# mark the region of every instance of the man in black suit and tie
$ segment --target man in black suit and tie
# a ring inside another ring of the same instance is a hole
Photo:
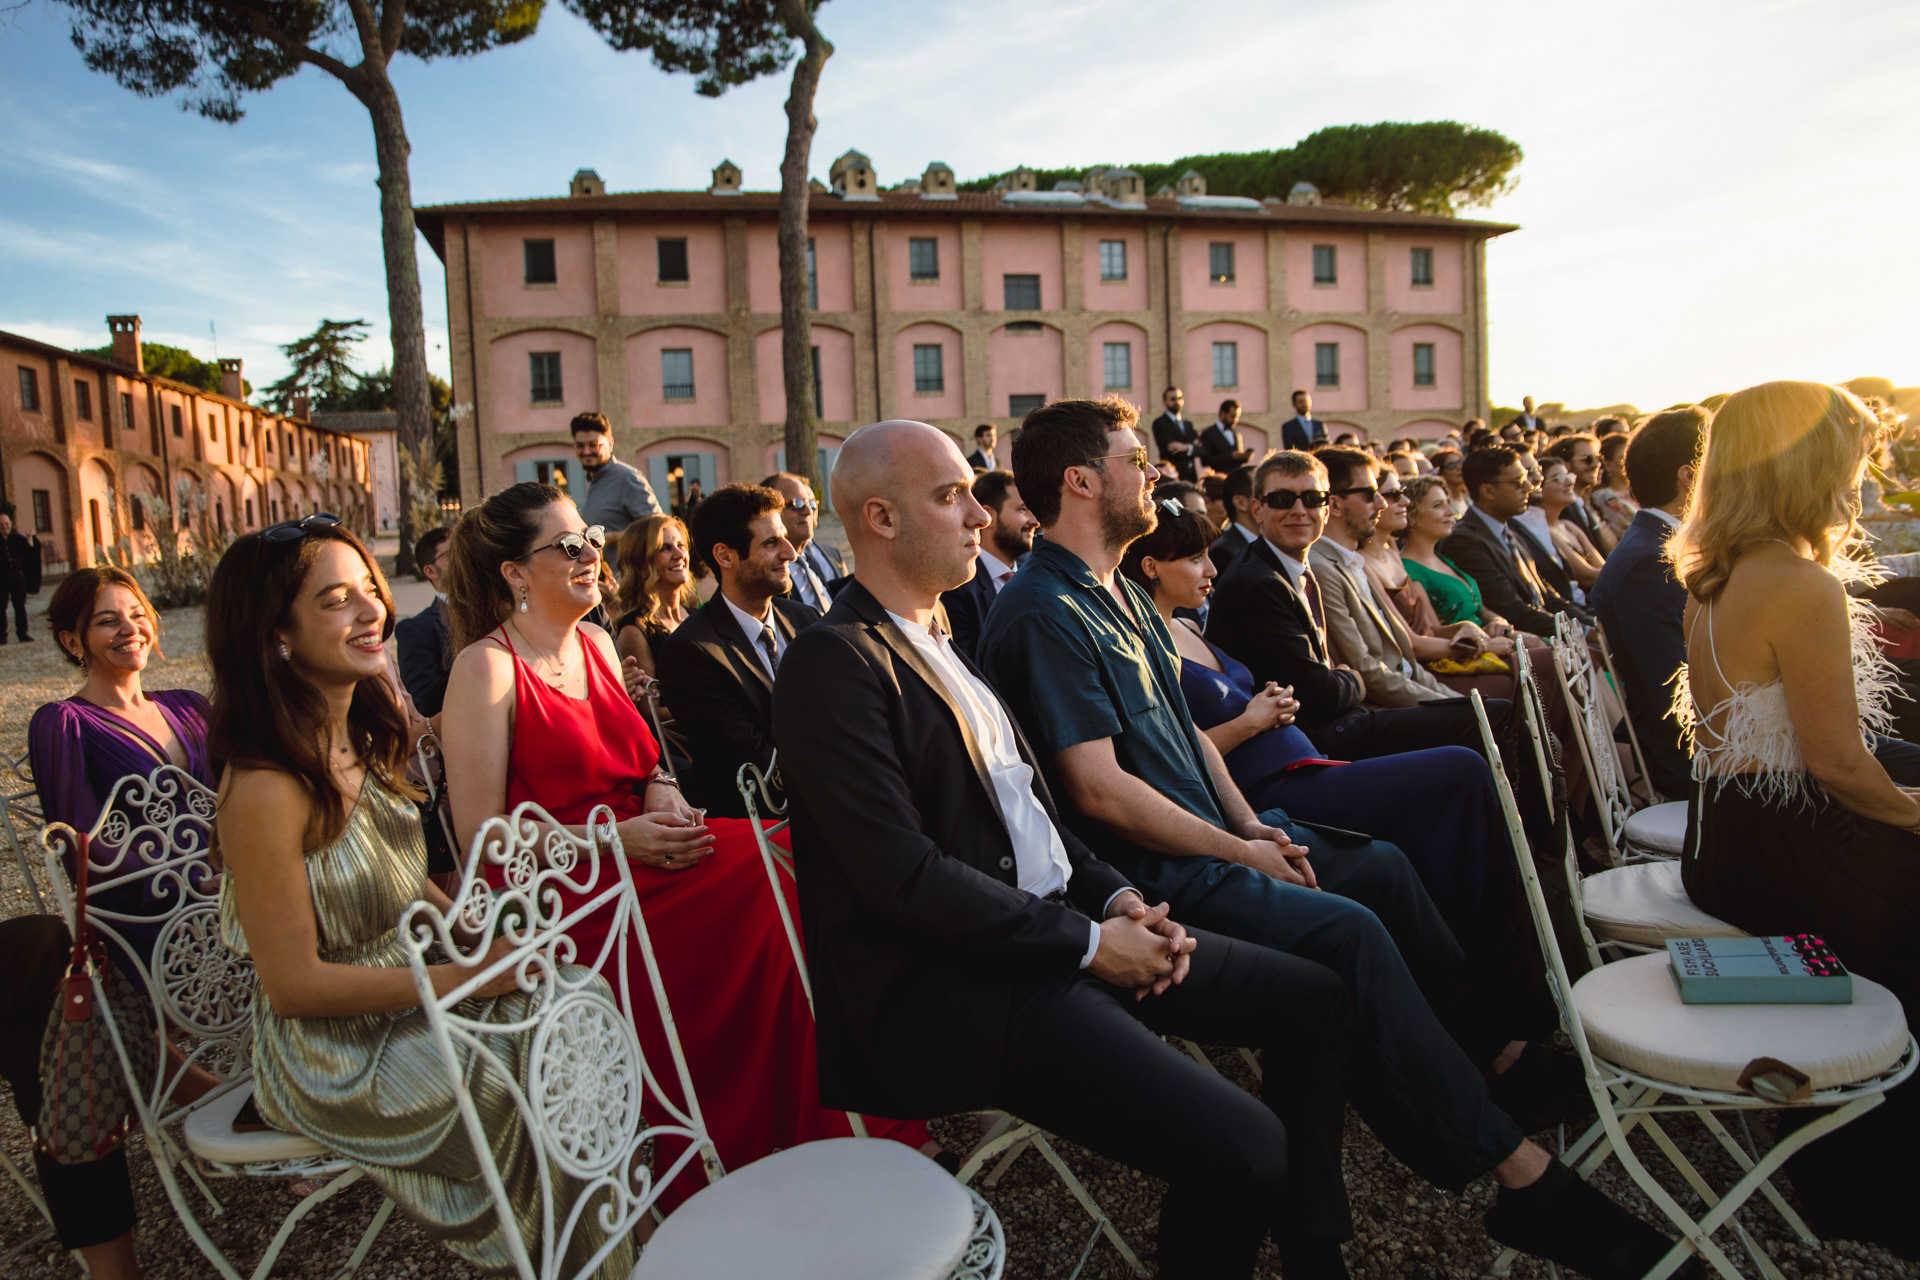
[[[428,718],[438,715],[442,708],[452,659],[445,593],[442,588],[450,544],[450,530],[434,527],[421,536],[415,544],[414,561],[435,592],[435,598],[423,611],[396,623],[397,659],[401,680],[419,714]]]
[[[786,597],[823,614],[830,605],[832,584],[845,576],[844,564],[838,550],[819,542],[815,537],[820,506],[807,479],[794,473],[781,472],[762,480],[762,486],[779,492],[787,503],[780,517],[788,539],[798,556],[789,571],[791,586]]]
[[[1222,496],[1228,511],[1228,522],[1225,528],[1210,546],[1208,553],[1218,572],[1224,573],[1244,548],[1258,537],[1253,498],[1254,468],[1238,467],[1225,479]]]
[[[1150,424],[1158,460],[1172,464],[1179,479],[1197,483],[1199,477],[1199,434],[1193,423],[1183,418],[1184,394],[1178,386],[1169,386],[1163,393],[1164,412]]]
[[[1218,935],[1189,933],[1090,852],[1061,821],[1029,748],[1000,699],[938,627],[938,597],[966,580],[987,514],[970,496],[971,471],[944,433],[920,423],[886,422],[855,432],[839,454],[832,491],[857,558],[856,578],[822,624],[796,639],[776,687],[774,717],[793,814],[794,850],[818,1030],[822,1102],[892,1116],[931,1116],[995,1106],[1171,1183],[1160,1208],[1159,1259],[1163,1276],[1248,1277],[1262,1239],[1272,1232],[1288,1277],[1344,1277],[1337,1243],[1352,1234],[1340,1169],[1341,1081],[1352,1045],[1351,1001],[1339,979],[1321,965]],[[1270,1048],[1259,1100],[1161,1040],[1163,1034]]]
[[[1504,440],[1508,428],[1518,427],[1521,433],[1519,440],[1530,443],[1536,433],[1544,429],[1544,422],[1537,416],[1534,398],[1530,395],[1523,397],[1522,412],[1503,427],[1501,433]]]
[[[967,460],[970,467],[991,471],[997,469],[999,465],[996,457],[997,429],[993,423],[982,423],[975,428],[974,433],[976,448]]]
[[[1292,392],[1292,404],[1296,416],[1282,424],[1282,448],[1304,452],[1328,442],[1324,423],[1312,417],[1311,395],[1302,389]]]
[[[1252,447],[1244,447],[1236,427],[1240,416],[1240,404],[1234,400],[1226,400],[1221,404],[1216,422],[1208,427],[1200,436],[1199,449],[1202,463],[1207,467],[1224,475],[1229,474],[1236,468],[1247,465],[1252,455]]]
[[[662,699],[673,708],[676,724],[688,742],[693,767],[681,781],[687,800],[712,814],[747,817],[735,780],[741,764],[752,762],[765,770],[774,753],[771,719],[774,677],[792,639],[821,616],[813,609],[784,597],[791,585],[790,566],[797,557],[780,520],[788,499],[769,487],[729,484],[706,497],[692,515],[690,531],[694,554],[702,556],[718,576],[720,590],[662,644],[657,660]]]
[[[971,659],[976,657],[977,640],[994,599],[1015,574],[1032,549],[1037,522],[1020,496],[1012,472],[997,470],[976,478],[971,489],[974,499],[993,517],[993,523],[984,533],[973,575],[967,582],[943,594],[942,600],[954,646]]]
[[[1456,521],[1453,533],[1438,545],[1439,553],[1478,584],[1485,606],[1523,631],[1547,638],[1555,634],[1554,614],[1564,611],[1585,625],[1593,621],[1591,613],[1543,583],[1531,554],[1508,523],[1526,510],[1530,486],[1517,451],[1502,445],[1471,451],[1460,470],[1470,503],[1466,513]]]
[[[1247,667],[1258,686],[1270,681],[1292,688],[1300,705],[1296,723],[1327,758],[1351,761],[1444,746],[1482,749],[1475,717],[1456,700],[1377,710],[1364,705],[1366,690],[1362,676],[1348,665],[1333,663],[1325,636],[1324,596],[1306,553],[1325,530],[1330,498],[1326,471],[1313,455],[1283,450],[1264,461],[1254,477],[1261,535],[1215,582],[1206,638]],[[1511,706],[1497,699],[1485,702],[1489,716],[1498,726]]]

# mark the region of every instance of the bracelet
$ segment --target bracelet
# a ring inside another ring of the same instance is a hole
[[[650,786],[656,783],[664,784],[679,790],[679,785],[676,777],[661,767],[657,766],[645,779],[645,785]]]

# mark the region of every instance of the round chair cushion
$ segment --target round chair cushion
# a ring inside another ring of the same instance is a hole
[[[1676,861],[1633,864],[1587,876],[1581,880],[1582,908],[1596,938],[1659,948],[1668,938],[1749,936],[1745,932],[1702,911],[1689,900],[1682,883],[1681,863]]]
[[[249,1082],[226,1093],[189,1113],[184,1124],[184,1133],[188,1148],[204,1159],[218,1163],[237,1165],[310,1159],[326,1156],[326,1148],[304,1136],[273,1130],[237,1132],[233,1129],[234,1118],[254,1092]]]
[[[974,1228],[973,1197],[938,1165],[905,1145],[890,1140],[846,1138],[810,1142],[776,1153],[729,1174],[694,1195],[662,1224],[642,1253],[630,1280],[729,1280],[775,1276],[793,1280],[944,1280],[959,1263]]]
[[[1737,1092],[1740,1072],[1755,1058],[1771,1056],[1810,1076],[1815,1091],[1865,1081],[1896,1065],[1909,1044],[1909,1033],[1900,1002],[1885,987],[1854,974],[1852,1005],[1777,1004],[1688,1005],[1681,1001],[1664,951],[1605,964],[1582,977],[1574,986],[1574,1000],[1594,1053],[1637,1074],[1692,1087]]]
[[[1626,843],[1637,848],[1677,857],[1683,852],[1688,816],[1688,805],[1684,802],[1669,802],[1642,809],[1630,816],[1624,826],[1623,835]]]

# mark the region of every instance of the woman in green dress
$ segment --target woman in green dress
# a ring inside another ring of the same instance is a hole
[[[275,1128],[304,1135],[361,1168],[423,1229],[484,1274],[514,1271],[507,1240],[427,1022],[397,924],[407,905],[423,898],[450,915],[450,902],[428,879],[417,791],[404,778],[410,726],[386,674],[385,643],[394,626],[388,584],[362,544],[330,516],[277,525],[236,541],[217,566],[207,602],[207,649],[214,680],[209,736],[210,754],[224,765],[216,829],[225,864],[220,913],[228,946],[254,962],[254,1099],[261,1117]],[[480,1116],[529,1256],[541,1257],[540,1171],[520,1113],[498,1072],[469,1067],[464,1084]],[[485,985],[457,1008],[463,1017],[494,1022],[531,1021],[547,988],[523,993],[509,973]],[[531,1029],[498,1039],[493,1052],[526,1086]],[[589,1207],[568,1245],[569,1275],[604,1242]],[[429,969],[435,992],[449,992],[470,977],[471,967],[445,962]],[[623,1240],[598,1274],[623,1277],[632,1265],[632,1246]],[[565,1221],[567,1188],[578,1184],[553,1168],[556,1220]],[[489,959],[508,946],[496,938]]]
[[[1443,624],[1470,621],[1480,623],[1490,636],[1515,634],[1508,621],[1486,608],[1477,583],[1436,551],[1439,543],[1452,533],[1455,519],[1444,482],[1439,476],[1424,476],[1405,483],[1409,506],[1401,554],[1409,574],[1423,585]]]

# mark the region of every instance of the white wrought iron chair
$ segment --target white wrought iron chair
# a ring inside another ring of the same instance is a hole
[[[1078,1276],[1099,1237],[1104,1234],[1136,1276],[1146,1277],[1148,1271],[1105,1212],[1057,1152],[1045,1131],[1001,1111],[983,1113],[991,1123],[955,1177],[965,1186],[992,1162],[980,1184],[992,1190],[1025,1150],[1032,1147],[1048,1162],[1069,1192],[1096,1225],[1071,1276]],[[777,752],[764,772],[749,761],[738,770],[735,781],[754,825],[755,835],[811,1008],[811,980],[799,933],[776,879],[780,873],[794,877],[793,859],[770,838],[790,827],[788,804],[780,778]],[[1210,1069],[1218,1071],[1197,1046],[1186,1045],[1189,1052]],[[856,1132],[865,1132],[862,1118],[850,1112]]]
[[[1655,788],[1644,751],[1639,741],[1625,685],[1620,677],[1604,627],[1596,621],[1592,629],[1592,635],[1600,651],[1605,675],[1626,715],[1624,719],[1630,753],[1641,782],[1649,806],[1664,802],[1661,793]]]
[[[187,1233],[219,1274],[229,1280],[242,1276],[198,1221],[180,1177],[183,1172],[217,1216],[225,1211],[208,1179],[243,1178],[302,1179],[320,1183],[288,1213],[250,1274],[256,1280],[268,1277],[295,1228],[312,1209],[362,1178],[365,1174],[305,1137],[276,1131],[234,1132],[233,1119],[251,1094],[252,1004],[254,981],[251,965],[231,952],[220,938],[217,872],[209,856],[216,796],[185,771],[167,764],[150,775],[124,777],[114,786],[92,830],[88,865],[76,871],[90,876],[88,914],[95,930],[134,970],[150,1001],[154,1023],[183,1048],[183,1065],[169,1074],[163,1058],[152,1082],[132,1089],[138,1120],[168,1198]],[[39,839],[60,911],[74,929],[74,899],[62,860],[79,842],[67,824],[51,824]],[[101,896],[121,887],[144,887],[147,897],[163,907],[158,915],[129,914],[102,906]],[[338,1274],[342,1278],[356,1271],[395,1208],[386,1198]],[[219,1085],[191,1103],[174,1103],[170,1095],[191,1065],[217,1076]],[[96,993],[117,1053],[131,1078],[126,1037],[151,1034],[145,1027],[121,1027],[96,981]],[[126,930],[159,926],[148,961],[127,942]]]
[[[22,831],[36,832],[44,822],[39,796],[31,776],[28,752],[23,752],[16,758],[0,754],[0,823],[4,824],[5,835],[36,912],[46,914],[49,908],[33,859],[29,858],[26,845],[19,836]]]
[[[1696,907],[1685,892],[1678,858],[1653,858],[1631,861],[1582,878],[1570,839],[1564,853],[1567,884],[1592,963],[1598,965],[1602,951],[1616,955],[1664,951],[1665,939],[1675,937],[1744,937],[1746,932]],[[1546,793],[1552,795],[1544,705],[1527,664],[1521,664],[1520,689],[1524,723]],[[1576,721],[1576,741],[1585,745],[1590,721],[1579,707],[1570,707]],[[1678,811],[1684,828],[1688,805],[1681,801],[1655,807]],[[1582,756],[1612,760],[1611,751],[1588,751]]]
[[[1557,676],[1575,731],[1573,735],[1613,864],[1679,858],[1685,841],[1687,806],[1683,801],[1654,804],[1636,811],[1614,747],[1610,719],[1582,628],[1566,614],[1559,614],[1551,643]]]
[[[1769,1280],[1783,1280],[1781,1272],[1735,1214],[1759,1191],[1805,1244],[1819,1241],[1770,1180],[1785,1160],[1812,1140],[1855,1120],[1881,1103],[1884,1092],[1914,1073],[1917,1051],[1898,1000],[1882,986],[1855,975],[1855,1002],[1850,1005],[1685,1005],[1668,975],[1665,951],[1600,965],[1577,981],[1569,979],[1533,860],[1518,859],[1527,900],[1564,1028],[1580,1058],[1598,1119],[1563,1157],[1586,1179],[1611,1155],[1682,1236],[1646,1278],[1664,1280],[1696,1251],[1727,1280],[1741,1275],[1712,1236],[1723,1227],[1730,1228],[1755,1266]],[[1719,1116],[1784,1106],[1836,1108],[1777,1142],[1757,1160],[1731,1135]],[[1682,1113],[1695,1115],[1743,1172],[1733,1186],[1717,1191],[1675,1145],[1660,1117]],[[1739,1081],[1762,1058],[1788,1060],[1813,1081],[1810,1095],[1795,1101],[1749,1093]],[[1627,1141],[1634,1129],[1643,1131],[1707,1209],[1696,1219],[1654,1177]],[[1511,837],[1525,848],[1524,830],[1480,696],[1471,694]],[[1516,1251],[1506,1250],[1495,1260],[1493,1275],[1506,1276]]]
[[[897,1143],[860,1137],[803,1143],[726,1174],[707,1131],[611,811],[603,805],[590,814],[585,836],[572,836],[537,805],[525,803],[475,833],[449,917],[418,901],[401,917],[416,985],[522,1280],[558,1280],[583,1212],[592,1211],[608,1242],[575,1275],[589,1276],[618,1241],[652,1215],[662,1193],[698,1159],[711,1182],[667,1217],[641,1253],[635,1280],[774,1275],[804,1278],[880,1276],[997,1280],[1004,1263],[1004,1236],[991,1208],[924,1158]],[[541,1231],[537,1254],[523,1238],[466,1081],[474,1070],[494,1072],[513,1099],[538,1158]],[[530,1021],[504,1025],[473,1019],[458,1007],[480,985],[511,971],[522,990],[542,995]],[[446,995],[435,994],[427,967],[439,955],[482,956],[496,938],[512,946]],[[567,930],[609,907],[616,917],[598,954],[580,954]],[[672,1064],[647,1062],[634,1029],[635,1011],[660,1018]],[[525,1088],[503,1054],[504,1037],[531,1035],[533,1045]],[[686,1151],[656,1175],[642,1151],[658,1138],[686,1139]],[[571,1214],[557,1218],[556,1177],[577,1182]],[[685,1106],[661,1088],[662,1072],[671,1071]],[[499,867],[504,888],[489,889],[481,867]],[[630,972],[628,957],[638,951],[645,973]]]

